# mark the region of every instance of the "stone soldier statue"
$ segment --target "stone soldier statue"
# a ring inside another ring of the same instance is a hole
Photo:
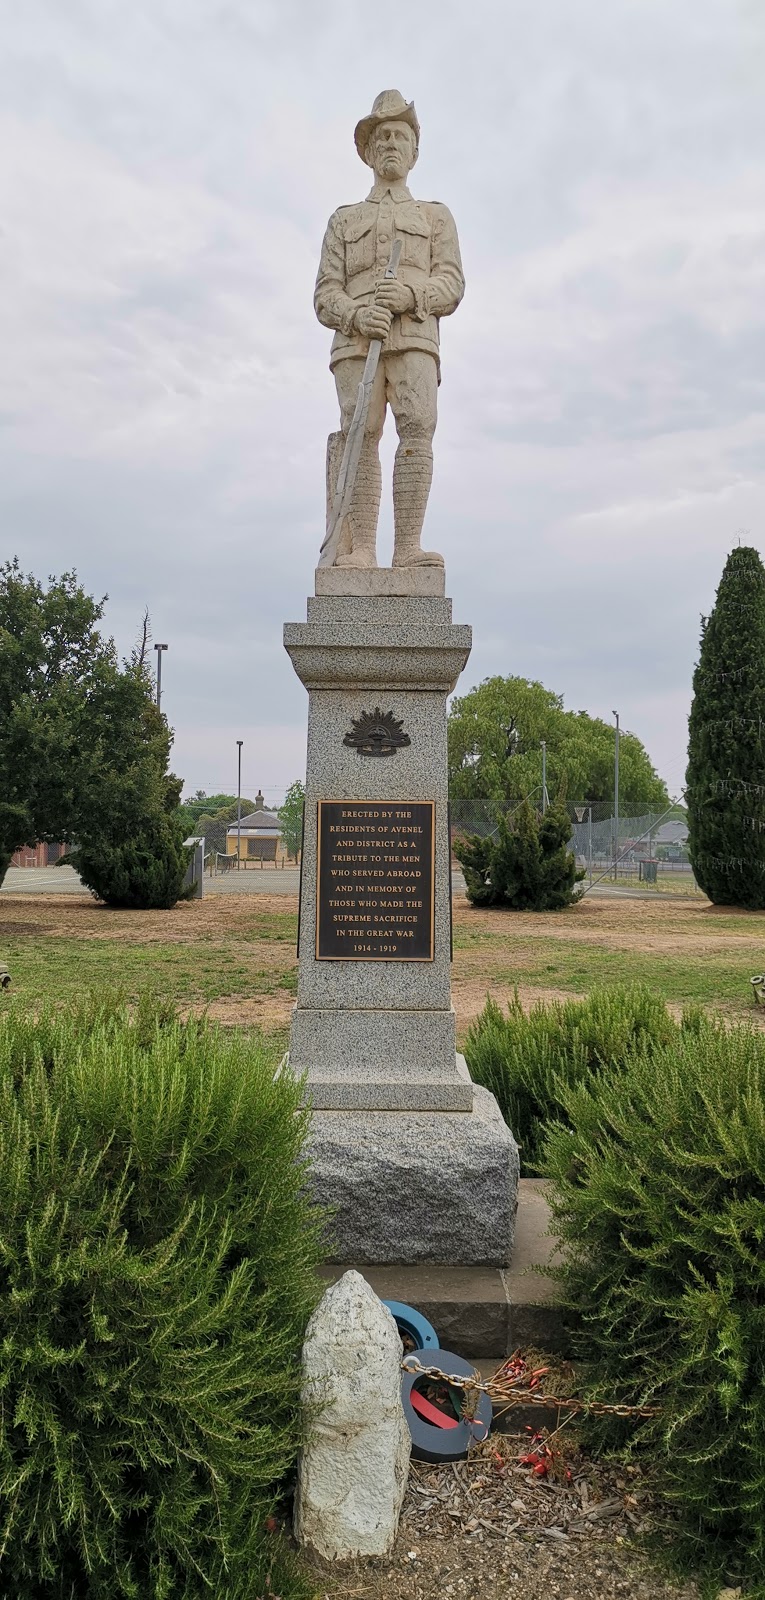
[[[388,404],[393,412],[399,439],[393,474],[395,540],[393,566],[443,566],[442,555],[422,550],[420,541],[432,475],[432,440],[436,424],[439,366],[439,319],[457,309],[465,288],[455,223],[445,204],[414,200],[405,182],[417,158],[420,128],[413,103],[407,103],[397,90],[378,94],[370,115],[361,119],[354,132],[360,158],[374,170],[375,182],[365,201],[337,209],[329,221],[322,248],[314,302],[319,322],[336,330],[330,360],[340,404],[342,433],[330,435],[327,460],[328,504],[331,508],[371,340],[382,342],[378,365],[369,391],[352,496],[340,530],[333,564],[347,567],[376,568],[376,535],[381,489],[379,445]],[[393,241],[401,241],[400,263],[391,277]]]

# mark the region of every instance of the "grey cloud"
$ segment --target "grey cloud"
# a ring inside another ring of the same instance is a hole
[[[352,127],[381,87],[397,85],[416,99],[424,131],[413,191],[447,201],[458,220],[468,277],[466,302],[443,330],[444,370],[429,537],[446,552],[456,614],[474,624],[476,644],[465,682],[499,670],[541,676],[573,704],[607,715],[615,702],[666,771],[681,768],[699,612],[708,609],[726,552],[742,525],[760,543],[765,507],[762,177],[753,159],[765,135],[765,18],[759,5],[717,0],[641,0],[608,7],[599,0],[476,0],[420,0],[403,49],[399,30],[348,0],[164,0],[107,8],[92,0],[29,0],[6,21],[1,131],[15,161],[0,173],[0,335],[0,491],[5,545],[41,574],[75,564],[95,592],[110,591],[109,623],[127,650],[145,603],[171,650],[165,665],[165,706],[177,730],[176,765],[192,786],[220,787],[235,737],[244,735],[264,788],[291,781],[303,762],[305,698],[280,647],[281,621],[302,615],[323,523],[324,441],[336,418],[326,332],[314,322],[310,297],[322,230],[334,205],[361,197],[369,180],[352,147]],[[387,498],[381,540],[391,542]]]

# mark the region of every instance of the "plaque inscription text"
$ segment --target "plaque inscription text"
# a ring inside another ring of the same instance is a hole
[[[434,960],[434,801],[318,801],[318,850],[316,956],[318,960]]]

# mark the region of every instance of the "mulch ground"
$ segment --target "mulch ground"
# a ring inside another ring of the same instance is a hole
[[[700,1590],[693,1581],[677,1583],[666,1577],[642,1546],[647,1534],[668,1545],[672,1540],[672,1526],[640,1468],[619,1469],[594,1462],[572,1445],[564,1447],[565,1432],[559,1441],[562,1457],[555,1477],[542,1480],[518,1459],[531,1449],[528,1435],[493,1435],[464,1462],[435,1466],[413,1461],[397,1539],[391,1557],[330,1566],[316,1565],[318,1593],[325,1600],[534,1600],[548,1596],[558,1600],[606,1600],[625,1595],[635,1600],[700,1600]]]

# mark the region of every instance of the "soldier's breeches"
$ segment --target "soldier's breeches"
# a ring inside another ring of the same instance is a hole
[[[394,468],[393,489],[396,557],[401,560],[418,549],[432,477],[432,440],[437,418],[437,366],[434,357],[418,350],[387,354],[381,358],[373,387],[365,434],[349,518],[352,552],[361,558],[374,556],[381,490],[379,444],[388,404],[393,412],[399,439]],[[344,437],[350,426],[365,362],[359,358],[350,358],[337,364],[335,374]],[[330,465],[330,476],[335,482],[340,459]],[[350,554],[345,535],[340,550],[341,557]]]
[[[432,440],[437,418],[437,370],[435,360],[420,352],[409,351],[386,359],[391,409],[394,413],[399,439],[394,465],[393,490],[395,539],[394,562],[405,563],[418,553],[433,471]]]

